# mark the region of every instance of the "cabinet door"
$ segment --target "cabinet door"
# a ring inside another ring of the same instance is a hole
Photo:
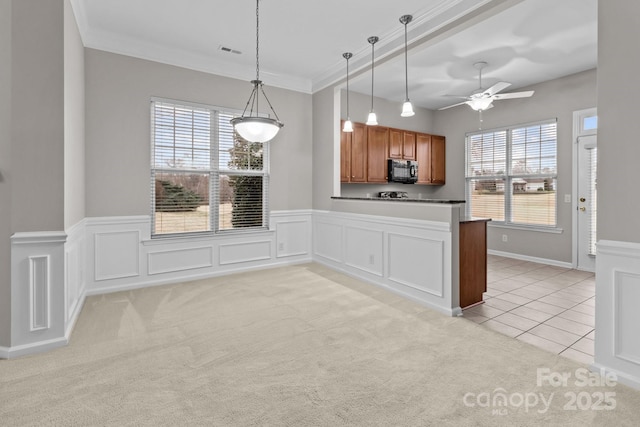
[[[403,159],[403,131],[396,129],[389,129],[389,158],[396,159]]]
[[[445,168],[445,137],[432,135],[431,138],[431,183],[434,184],[441,185],[445,184],[446,173]]]
[[[416,136],[416,154],[418,165],[418,184],[431,184],[431,135],[418,133]]]
[[[403,134],[403,147],[402,158],[408,160],[416,160],[416,133],[404,131]]]
[[[350,182],[367,182],[367,142],[365,124],[355,123],[353,125],[353,131],[351,134],[351,163],[350,167],[351,171],[351,177]]]
[[[367,171],[367,182],[376,182],[380,183],[387,182],[387,160],[389,133],[389,129],[385,127],[375,126],[367,126],[367,150],[368,154],[367,159],[368,166]]]
[[[350,182],[351,176],[351,152],[352,132],[342,132],[341,129],[340,151],[340,178],[341,182]],[[344,121],[341,121],[340,129],[344,128],[343,127]]]

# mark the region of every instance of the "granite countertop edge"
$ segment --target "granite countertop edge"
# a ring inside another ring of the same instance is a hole
[[[424,199],[402,198],[391,198],[369,197],[350,197],[332,196],[331,199],[338,200],[352,200],[379,201],[403,202],[424,203],[428,203],[451,204],[460,204],[465,203],[465,200],[459,200],[437,199]]]

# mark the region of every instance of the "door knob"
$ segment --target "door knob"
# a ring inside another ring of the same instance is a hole
[[[580,209],[580,211],[585,212],[586,211],[586,207],[583,206],[583,207],[578,208]]]
[[[581,197],[580,200],[580,202],[584,202],[583,203],[587,200],[583,197]]]

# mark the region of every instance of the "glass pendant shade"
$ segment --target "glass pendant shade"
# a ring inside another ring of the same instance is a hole
[[[366,125],[368,125],[373,126],[378,125],[376,113],[373,111],[371,111],[368,116],[366,123]]]
[[[352,121],[348,117],[347,119],[344,123],[342,131],[345,132],[353,132],[353,128]]]
[[[237,117],[231,120],[231,124],[233,125],[237,133],[244,139],[251,142],[267,142],[274,138],[279,131],[283,124],[273,119],[262,117],[254,117]]]
[[[490,107],[492,103],[492,98],[488,97],[486,98],[475,98],[468,102],[468,103],[473,110],[480,111],[484,110]]]
[[[412,104],[408,99],[403,103],[401,116],[404,117],[410,117],[415,115]]]

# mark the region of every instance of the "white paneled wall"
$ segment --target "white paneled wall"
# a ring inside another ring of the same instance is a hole
[[[311,211],[279,211],[270,213],[271,222],[269,230],[211,236],[173,237],[150,239],[150,220],[149,216],[92,218],[86,219],[87,257],[94,262],[88,262],[86,291],[89,295],[192,280],[266,267],[311,261]]]
[[[311,210],[271,212],[270,230],[212,236],[150,239],[150,216],[86,218],[65,232],[17,233],[11,239],[12,267],[12,292],[11,347],[0,347],[0,358],[8,358],[43,351],[65,345],[81,310],[86,295],[105,293],[156,285],[179,282],[274,266],[312,261],[311,238]]]
[[[600,241],[597,246],[596,283],[595,360],[594,367],[611,371],[616,373],[620,381],[640,389],[640,311],[638,307],[640,300],[640,244],[624,242]]]
[[[457,285],[457,277],[451,273],[457,257],[457,237],[453,238],[455,233],[450,223],[356,214],[331,211],[315,211],[313,217],[313,234],[314,260],[333,268],[378,285],[450,315],[458,315],[460,311],[457,293],[452,292],[452,288]]]

